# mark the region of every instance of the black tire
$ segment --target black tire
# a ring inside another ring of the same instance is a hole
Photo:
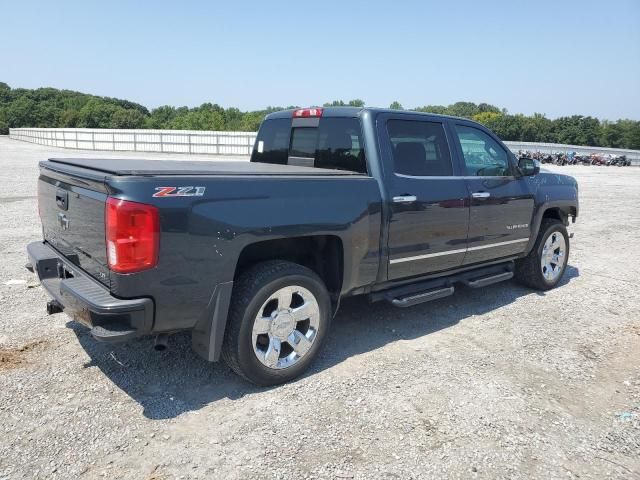
[[[240,275],[234,285],[222,352],[222,357],[232,370],[250,382],[262,386],[270,386],[287,382],[301,375],[310,365],[320,348],[330,326],[331,314],[331,303],[329,294],[323,282],[315,272],[303,266],[291,262],[278,260],[259,263]],[[262,306],[273,293],[284,287],[294,285],[303,287],[310,291],[316,299],[320,312],[319,328],[311,347],[294,365],[281,369],[269,368],[258,359],[252,345],[252,333],[255,317]]]
[[[520,283],[535,289],[543,291],[549,290],[557,286],[563,276],[567,266],[570,249],[569,237],[565,226],[560,220],[551,218],[545,218],[541,223],[538,236],[534,246],[528,256],[516,262],[515,279]],[[566,254],[564,260],[564,264],[560,273],[554,280],[550,281],[544,277],[541,265],[543,246],[549,236],[557,232],[564,236],[566,244]]]

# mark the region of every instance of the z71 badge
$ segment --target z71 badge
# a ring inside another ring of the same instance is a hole
[[[202,186],[185,186],[181,187],[155,187],[156,193],[153,194],[153,197],[184,197],[203,196],[205,191],[206,187]]]

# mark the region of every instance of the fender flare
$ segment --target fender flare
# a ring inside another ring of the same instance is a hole
[[[561,213],[563,222],[566,227],[569,224],[568,219],[572,209],[576,211],[575,215],[577,216],[578,208],[578,204],[576,201],[566,200],[559,200],[557,201],[551,201],[542,203],[538,208],[533,218],[532,225],[531,235],[525,251],[526,255],[530,253],[534,246],[538,236],[541,223],[545,213],[552,209],[558,209]]]

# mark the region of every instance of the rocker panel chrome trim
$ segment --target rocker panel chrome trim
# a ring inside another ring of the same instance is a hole
[[[415,256],[392,259],[389,260],[390,264],[393,264],[419,260],[441,256],[461,253],[465,253],[469,251],[473,251],[513,244],[529,241],[529,237],[519,239],[501,242],[478,246],[461,249],[457,249],[421,255]]]

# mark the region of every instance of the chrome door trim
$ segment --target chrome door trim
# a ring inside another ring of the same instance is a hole
[[[467,251],[471,251],[480,250],[488,248],[513,244],[523,242],[528,242],[530,237],[529,237],[518,239],[507,241],[490,244],[472,247],[467,248]]]
[[[446,255],[465,253],[469,251],[473,251],[513,244],[529,241],[529,237],[519,239],[501,242],[461,249],[448,250],[440,252],[433,253],[415,256],[398,258],[389,260],[389,264],[393,264],[430,258]]]
[[[447,255],[450,255],[460,253],[466,253],[467,249],[466,248],[462,249],[450,250],[445,251],[427,254],[409,257],[400,258],[396,259],[391,259],[389,263],[393,264],[430,258]]]

